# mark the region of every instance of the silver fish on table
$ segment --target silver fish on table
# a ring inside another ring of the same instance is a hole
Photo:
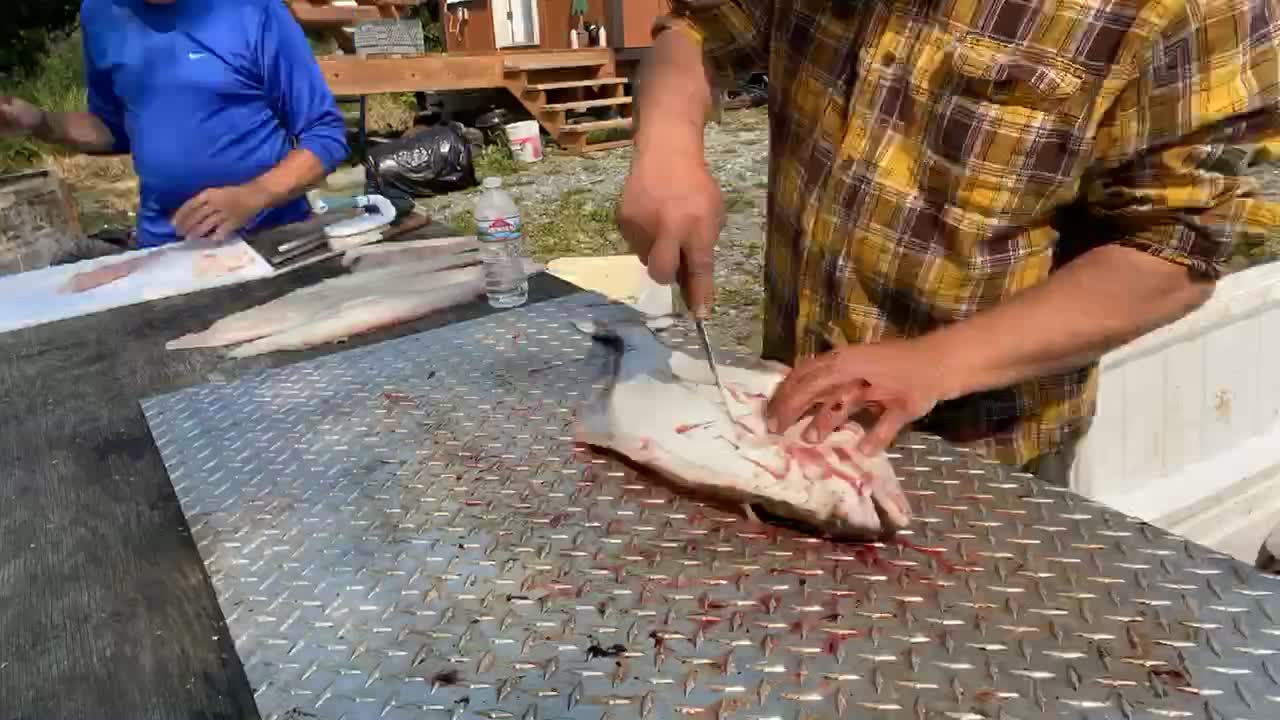
[[[189,334],[168,342],[165,347],[170,350],[228,346],[257,339],[304,323],[325,313],[342,303],[387,292],[408,292],[433,289],[471,276],[447,275],[443,271],[480,265],[478,253],[466,253],[435,258],[417,263],[388,267],[331,278],[315,285],[300,289],[258,306],[222,318],[203,331]]]
[[[588,321],[576,325],[607,348],[609,360],[601,392],[578,413],[578,441],[615,452],[656,471],[676,485],[763,509],[772,515],[797,521],[838,539],[875,539],[907,526],[911,509],[886,454],[866,457],[856,449],[864,434],[862,427],[852,422],[817,445],[803,440],[804,422],[779,436],[766,431],[764,413],[767,400],[784,376],[785,368],[765,362],[748,367],[721,364],[718,368],[731,409],[726,415],[706,361],[669,348],[644,323]]]
[[[403,266],[388,267],[339,277],[288,294],[265,304],[222,318],[204,331],[177,338],[166,345],[170,350],[245,344],[229,353],[231,357],[242,358],[280,350],[300,350],[416,319],[437,311],[475,300],[484,293],[484,272],[477,253],[465,253]],[[528,275],[539,273],[543,267],[526,260],[525,269]]]
[[[437,311],[472,301],[484,292],[484,277],[477,272],[475,278],[419,293],[399,293],[358,298],[345,302],[328,312],[312,318],[308,321],[238,346],[227,354],[232,358],[245,358],[278,351],[302,350],[335,341],[339,341],[377,329],[415,320]]]
[[[344,253],[341,262],[344,267],[348,267],[357,272],[361,272],[385,267],[409,264],[448,255],[453,255],[479,249],[479,242],[475,236],[459,236],[453,237],[428,239],[367,245],[351,249]]]

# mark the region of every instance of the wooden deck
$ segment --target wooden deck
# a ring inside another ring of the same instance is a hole
[[[631,98],[627,93],[628,79],[617,76],[614,52],[607,48],[589,48],[573,50],[542,50],[431,54],[419,57],[391,58],[336,56],[317,59],[332,92],[339,97],[402,92],[440,92],[487,89],[508,89],[559,144],[577,153],[627,144],[617,136],[601,143],[588,143],[588,133],[613,130],[625,136],[631,128]],[[618,110],[618,119],[600,120],[587,116],[584,123],[569,115],[603,107]]]

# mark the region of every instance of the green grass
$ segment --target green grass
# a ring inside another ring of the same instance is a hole
[[[450,215],[446,221],[447,225],[460,235],[469,235],[474,234],[476,230],[474,213],[470,206],[456,211]]]
[[[625,247],[616,229],[614,217],[615,200],[602,201],[588,190],[567,190],[552,204],[535,215],[525,214],[525,253],[537,261],[542,262],[565,256],[595,256],[625,253]],[[458,234],[475,233],[474,216],[470,206],[453,211],[445,221]]]
[[[609,129],[592,131],[587,134],[587,144],[597,144],[628,139],[631,137],[631,130],[624,128],[607,128]]]
[[[34,70],[21,76],[0,78],[0,94],[16,96],[50,111],[63,112],[84,110],[87,102],[83,76],[83,65],[79,31],[52,40],[45,58]],[[32,140],[25,139],[0,139],[0,172],[11,172],[38,164],[45,155],[60,155],[62,151]]]
[[[472,158],[477,178],[482,178],[490,176],[505,177],[519,173],[522,169],[520,162],[514,158],[509,147],[494,145],[486,145],[480,153]]]
[[[725,305],[736,307],[756,307],[761,311],[763,306],[762,291],[758,284],[731,284],[721,285],[716,288],[716,304]]]
[[[576,189],[563,192],[557,203],[541,216],[526,223],[526,252],[539,262],[567,256],[595,256],[616,254],[626,251],[616,228],[614,214],[616,201],[612,198],[603,202],[592,196],[589,190]]]
[[[751,195],[732,187],[727,187],[722,192],[722,199],[725,212],[729,213],[742,212],[753,208],[755,203]]]

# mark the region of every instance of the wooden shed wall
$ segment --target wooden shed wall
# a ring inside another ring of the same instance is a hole
[[[610,23],[607,27],[611,35],[610,46],[617,48],[640,48],[652,46],[651,32],[655,19],[671,11],[671,0],[609,0],[607,9]]]
[[[470,18],[462,24],[461,33],[450,30],[455,20],[448,14],[444,0],[440,0],[442,8],[442,20],[446,34],[445,43],[447,52],[494,52],[496,48],[492,6],[489,0],[474,0],[452,6],[467,9]],[[571,0],[537,0],[538,9],[540,50],[570,49],[569,30],[576,26],[576,19],[570,16]],[[586,22],[607,26],[605,7],[609,0],[588,0],[588,12],[585,18]],[[625,0],[629,3],[637,0]],[[516,51],[522,48],[511,48]]]

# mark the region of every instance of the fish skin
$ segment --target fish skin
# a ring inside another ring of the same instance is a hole
[[[329,279],[315,285],[297,290],[263,304],[222,318],[203,331],[189,334],[168,342],[165,349],[173,350],[228,346],[259,339],[303,324],[345,302],[380,294],[429,290],[444,284],[469,280],[475,276],[480,262],[479,254],[474,252],[434,258],[417,263],[382,268],[358,274],[351,274]],[[464,268],[471,272],[462,274],[451,272]]]
[[[239,346],[228,353],[228,357],[235,359],[251,357],[277,351],[301,350],[330,342],[342,340],[377,329],[417,319],[435,311],[474,300],[484,292],[483,278],[416,294],[399,294],[359,298],[343,304],[333,313],[327,316],[316,316],[313,320]]]
[[[359,273],[388,266],[412,263],[437,257],[443,255],[451,255],[479,249],[478,239],[474,236],[462,236],[368,245],[352,249],[343,254],[341,264]]]
[[[385,283],[408,277],[479,264],[481,260],[477,252],[462,252],[427,258],[412,262],[406,262],[357,272],[353,272],[325,280],[315,285],[297,290],[292,294],[304,295],[357,286],[380,287]]]
[[[421,287],[398,287],[391,291],[354,298],[334,307],[328,304],[305,322],[275,333],[258,338],[229,352],[228,357],[239,359],[284,350],[302,350],[420,318],[433,312],[476,300],[485,293],[484,269],[480,265],[428,274],[414,278]],[[542,266],[525,260],[526,276],[542,272]]]
[[[634,322],[605,323],[594,322],[576,324],[609,350],[603,389],[579,413],[576,430],[579,441],[619,453],[658,472],[677,485],[742,502],[758,504],[775,515],[796,520],[839,539],[881,538],[908,525],[911,509],[886,455],[867,458],[856,449],[865,432],[853,422],[817,445],[803,441],[804,423],[777,437],[766,432],[763,407],[785,374],[784,366],[761,362],[752,367],[720,366],[721,377],[730,395],[732,419],[724,407],[705,361],[666,347],[645,324]]]

